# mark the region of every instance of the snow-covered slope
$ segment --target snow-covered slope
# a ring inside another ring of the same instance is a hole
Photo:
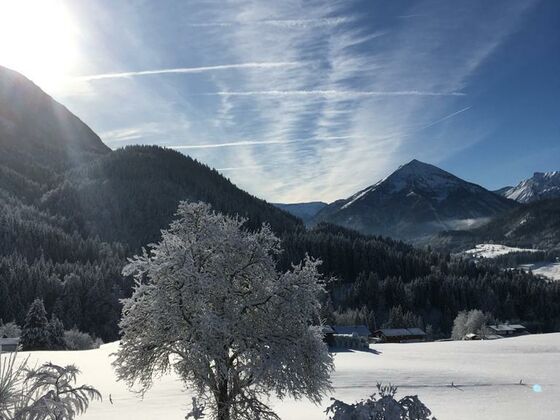
[[[474,248],[464,251],[466,255],[477,258],[494,258],[502,255],[506,255],[511,253],[526,252],[537,252],[540,250],[533,249],[510,247],[505,245],[495,244],[478,244]]]
[[[560,197],[560,171],[553,171],[544,173],[540,172],[536,172],[533,177],[523,181],[516,186],[505,190],[500,190],[500,194],[505,197],[522,203],[526,203],[543,199],[556,198]]]
[[[346,352],[335,354],[336,371],[333,376],[334,396],[349,402],[368,397],[374,390],[377,382],[398,384],[400,396],[417,394],[430,408],[438,419],[469,420],[476,419],[515,420],[560,418],[560,334],[545,334],[490,341],[446,342],[374,345],[372,352]],[[82,418],[86,420],[151,420],[155,419],[178,420],[184,419],[191,398],[176,376],[171,374],[156,380],[154,386],[143,398],[127,390],[125,385],[116,381],[111,365],[112,353],[117,350],[117,343],[110,343],[97,350],[78,352],[37,352],[20,354],[21,359],[30,355],[30,363],[50,361],[60,364],[75,363],[82,371],[78,381],[93,385],[102,392],[104,402],[94,402]],[[319,407],[306,401],[272,400],[274,408],[283,420],[325,420],[324,409],[330,403],[327,397]],[[534,384],[540,385],[542,393],[533,391]]]
[[[560,263],[556,262],[557,263],[549,262],[542,262],[544,263],[526,264],[520,266],[520,267],[527,270],[531,270],[533,274],[557,281],[560,281]]]
[[[414,160],[402,166],[388,177],[344,200],[338,200],[320,211],[316,217],[315,222],[325,221],[337,224],[369,234],[379,234],[412,241],[418,241],[435,233],[446,230],[474,228],[490,220],[491,217],[515,206],[515,202],[503,198],[475,184],[470,183],[432,165]]]

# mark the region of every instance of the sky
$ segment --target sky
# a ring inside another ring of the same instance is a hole
[[[399,166],[415,158],[430,163],[490,189],[513,185],[539,171],[560,170],[560,2],[553,0],[387,1],[243,0],[0,0],[0,64],[22,72],[87,123],[113,149],[132,144],[155,144],[179,151],[215,168],[240,187],[271,202],[333,201],[350,195],[388,175]]]

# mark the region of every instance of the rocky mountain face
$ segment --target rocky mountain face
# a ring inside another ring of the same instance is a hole
[[[552,172],[535,172],[532,177],[521,182],[516,186],[503,189],[496,191],[501,195],[509,199],[511,199],[521,203],[528,203],[544,199],[560,198],[560,171],[554,171]]]
[[[315,223],[325,221],[370,234],[384,235],[413,242],[424,242],[435,233],[448,230],[460,230],[473,228],[487,222],[493,217],[516,206],[515,202],[499,196],[478,185],[470,183],[432,165],[413,160],[400,168],[386,178],[344,200],[339,200],[321,210],[314,219]]]

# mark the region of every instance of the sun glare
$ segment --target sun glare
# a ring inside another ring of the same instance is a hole
[[[0,64],[7,67],[20,72],[31,79],[42,88],[48,91],[60,89],[65,80],[71,73],[77,62],[77,37],[79,33],[77,26],[62,1],[58,0],[0,0]]]

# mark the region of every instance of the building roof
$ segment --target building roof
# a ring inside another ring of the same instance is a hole
[[[414,327],[415,328],[406,328],[392,329],[386,328],[376,331],[376,333],[380,333],[386,337],[417,336],[425,336],[426,334],[422,329]]]
[[[355,333],[360,336],[368,336],[372,334],[366,325],[344,326],[335,326],[337,325],[331,327],[333,328],[335,334],[344,335],[351,335]]]
[[[0,345],[15,345],[19,344],[20,339],[18,338],[0,338]]]
[[[500,324],[498,325],[489,325],[488,327],[493,330],[497,332],[514,332],[517,330],[511,326],[506,324]]]
[[[322,333],[325,334],[334,334],[335,331],[334,330],[330,325],[323,325],[322,328]]]

